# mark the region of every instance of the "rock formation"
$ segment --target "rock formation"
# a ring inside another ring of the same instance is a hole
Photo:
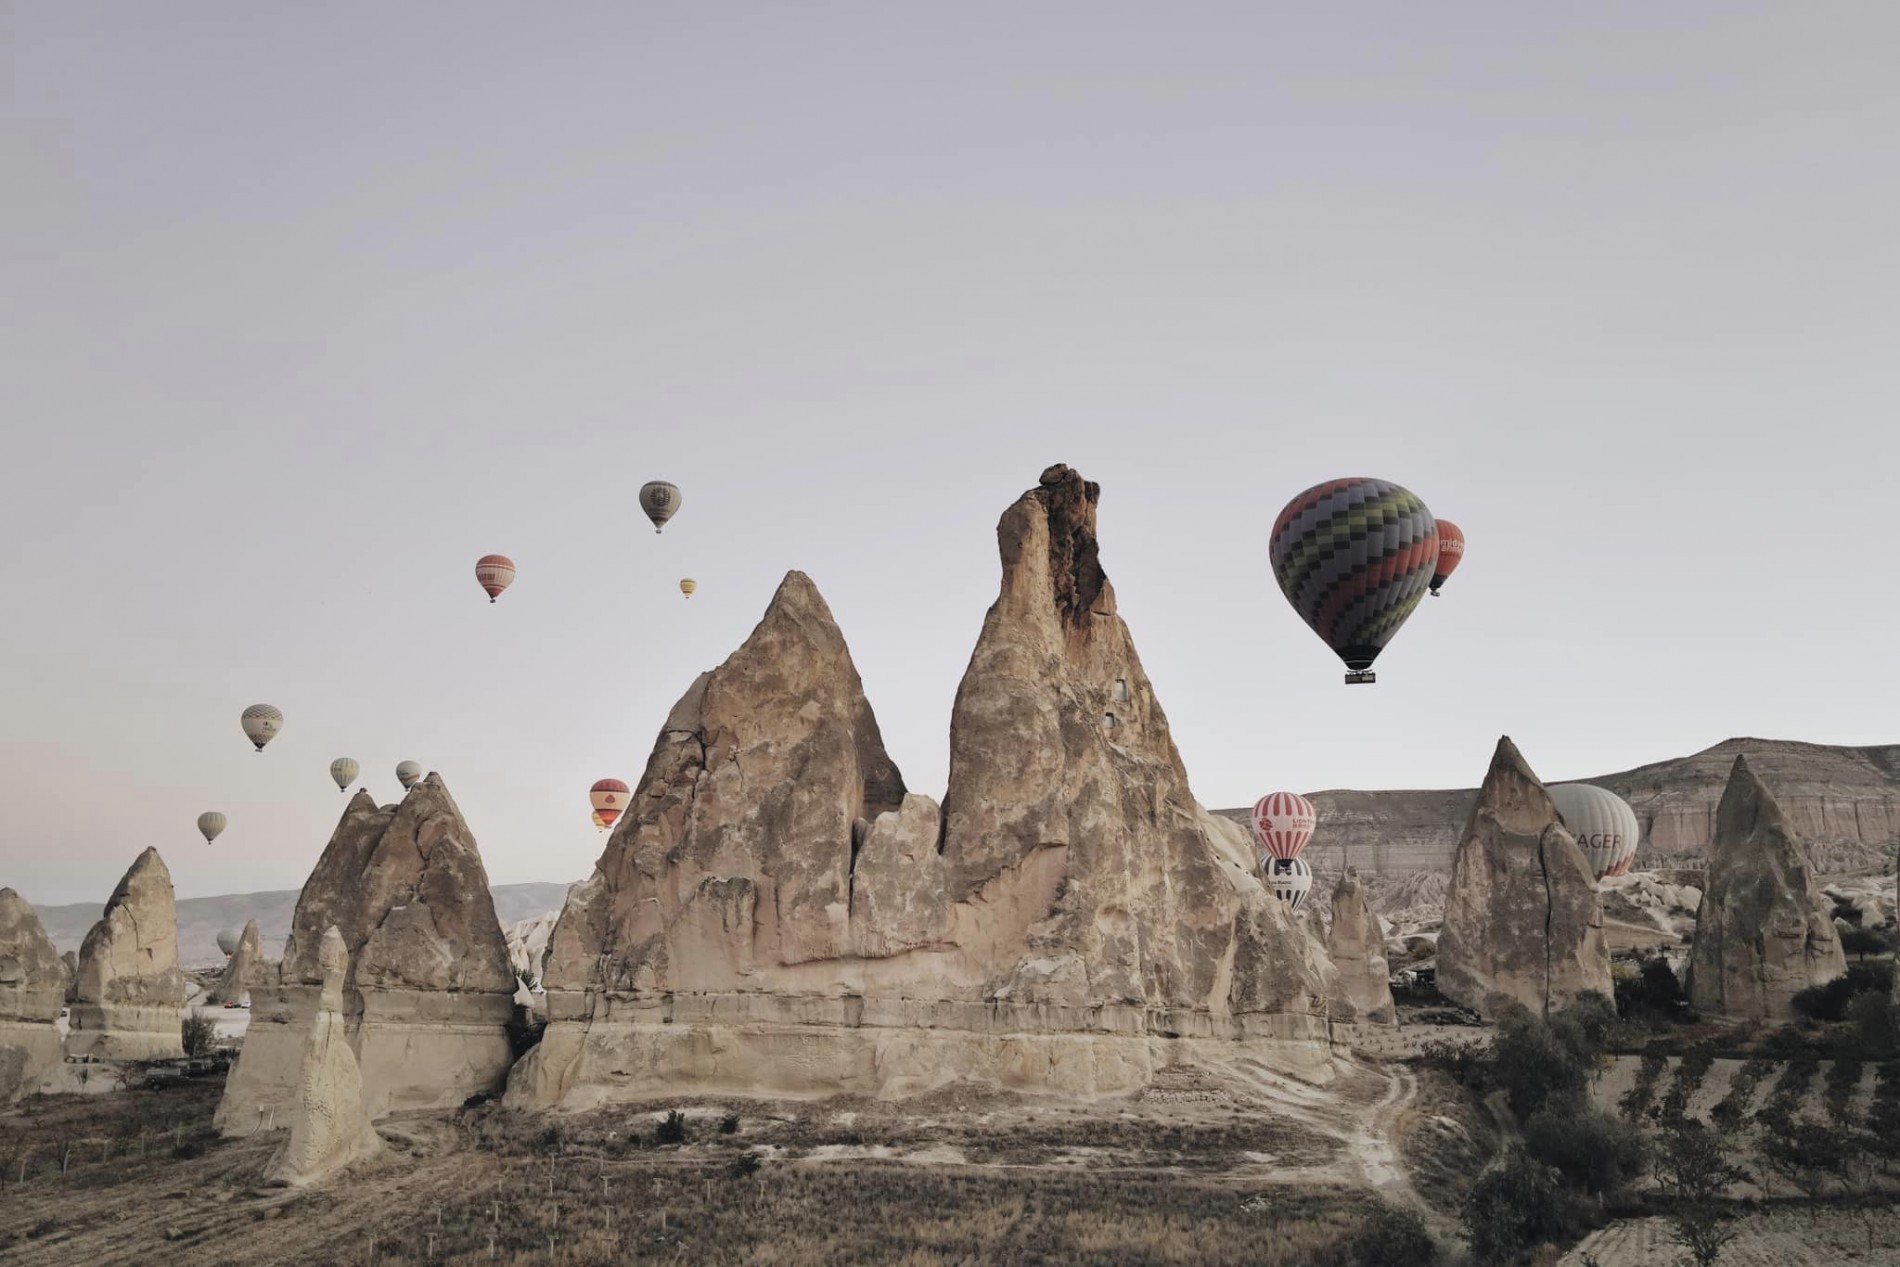
[[[299,897],[283,961],[274,969],[262,966],[248,984],[253,1008],[246,1040],[217,1113],[217,1125],[228,1134],[242,1134],[280,1120],[296,1093],[303,1055],[324,978],[320,950],[328,929],[337,928],[347,957],[341,1012],[360,1067],[366,1103],[372,1119],[392,1110],[456,1104],[474,1092],[500,1089],[513,1056],[506,1026],[512,1018],[515,981],[475,841],[438,775],[431,773],[396,805],[380,807],[362,790],[353,797]]]
[[[1446,997],[1490,1017],[1515,1002],[1540,1015],[1562,1007],[1580,993],[1614,994],[1595,876],[1542,785],[1509,738],[1501,739],[1454,858],[1443,928],[1438,943],[1437,986]]]
[[[381,1144],[370,1124],[357,1058],[348,1042],[342,1004],[348,957],[341,931],[332,924],[318,943],[316,958],[322,981],[310,1023],[306,1030],[295,1096],[288,1111],[289,1139],[270,1167],[269,1182],[299,1186],[310,1185],[377,1151]]]
[[[1697,1011],[1728,1018],[1784,1022],[1796,1018],[1791,1000],[1797,992],[1840,976],[1847,966],[1828,908],[1813,892],[1813,872],[1804,844],[1775,799],[1756,776],[1745,756],[1736,756],[1717,816],[1715,844],[1699,909],[1689,968],[1688,994]]]
[[[1322,949],[1258,883],[1245,835],[1198,806],[1096,555],[1096,487],[1056,466],[998,524],[1004,576],[956,698],[946,808],[907,789],[887,753],[842,635],[808,577],[789,573],[753,634],[722,666],[700,677],[675,707],[592,879],[574,888],[551,939],[546,972],[550,1029],[509,1082],[515,1101],[581,1103],[666,1092],[909,1094],[960,1079],[1063,1090],[1106,1091],[1141,1086],[1160,1064],[1252,1058],[1318,1079],[1329,1076],[1331,967]]]
[[[250,919],[244,926],[237,948],[228,960],[224,971],[209,997],[209,1002],[242,1004],[248,994],[250,982],[262,957],[260,932],[256,919]]]
[[[70,1010],[67,1055],[112,1060],[148,1060],[183,1057],[181,1034],[186,984],[177,960],[173,886],[167,868],[156,850],[148,847],[133,863],[109,899],[103,915],[88,934],[79,952],[74,1003]]]
[[[1334,1017],[1366,1024],[1396,1024],[1396,1010],[1390,987],[1390,974],[1384,951],[1384,939],[1378,918],[1371,911],[1356,869],[1349,869],[1334,887],[1331,902],[1331,924],[1327,948],[1338,974],[1333,1000]]]
[[[67,985],[67,969],[30,905],[10,888],[0,888],[0,1104],[36,1088],[45,1074],[63,1060],[62,1042],[56,1028]]]

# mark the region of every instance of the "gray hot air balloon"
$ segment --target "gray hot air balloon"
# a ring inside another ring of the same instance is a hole
[[[360,769],[358,762],[350,758],[344,757],[334,760],[330,765],[330,774],[341,791],[347,791],[348,787],[356,780]]]
[[[240,929],[234,928],[227,928],[216,934],[216,943],[220,951],[228,957],[234,954],[240,943],[242,934]]]
[[[1628,873],[1639,842],[1640,827],[1634,810],[1623,798],[1603,788],[1582,784],[1561,784],[1547,788],[1565,824],[1576,840],[1597,879]]]
[[[413,761],[403,761],[396,768],[396,777],[405,789],[412,788],[423,776],[422,766]]]
[[[639,502],[642,509],[653,523],[657,534],[680,508],[682,497],[678,487],[666,481],[652,481],[642,487],[639,494]]]
[[[283,723],[283,715],[276,707],[266,704],[255,704],[246,709],[241,716],[241,724],[245,734],[253,743],[257,751],[261,752],[266,744],[277,734]]]
[[[227,824],[226,815],[216,811],[208,811],[198,816],[197,825],[208,845],[225,829]]]

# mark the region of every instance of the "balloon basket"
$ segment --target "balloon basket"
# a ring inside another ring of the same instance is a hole
[[[1346,673],[1344,677],[1345,684],[1351,685],[1358,684],[1372,684],[1376,682],[1376,673],[1370,669]]]

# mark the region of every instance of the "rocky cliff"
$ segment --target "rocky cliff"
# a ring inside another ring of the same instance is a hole
[[[181,1032],[186,985],[177,958],[173,888],[169,872],[156,850],[148,847],[132,864],[109,899],[102,917],[87,936],[80,950],[65,1050],[70,1055],[112,1060],[147,1060],[183,1056]]]
[[[63,1059],[62,1043],[55,1024],[64,1003],[68,970],[30,905],[11,888],[0,888],[0,1105],[37,1087],[44,1075]]]
[[[946,803],[908,791],[886,751],[842,634],[809,578],[788,574],[750,638],[722,666],[700,677],[674,708],[592,878],[573,890],[550,941],[546,970],[550,1029],[509,1083],[518,1102],[582,1102],[674,1091],[907,1094],[960,1079],[1087,1092],[1140,1086],[1160,1064],[1248,1055],[1318,1079],[1331,1072],[1327,1007],[1333,972],[1323,950],[1257,882],[1244,834],[1198,806],[1097,556],[1097,487],[1057,466],[1004,514],[997,530],[1004,575],[955,701]]]

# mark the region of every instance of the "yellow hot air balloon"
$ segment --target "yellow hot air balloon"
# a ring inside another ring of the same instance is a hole
[[[679,587],[682,593],[685,597],[690,598],[697,588],[697,582],[690,578],[684,578],[679,583]]]
[[[198,816],[197,825],[208,845],[225,829],[227,823],[226,817],[222,812],[208,811]]]

